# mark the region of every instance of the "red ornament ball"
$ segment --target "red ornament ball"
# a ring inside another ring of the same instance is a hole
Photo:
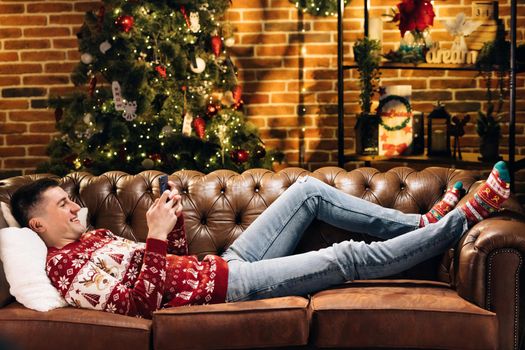
[[[92,166],[93,164],[93,160],[89,158],[86,158],[85,160],[84,158],[83,165],[88,168]]]
[[[119,28],[121,30],[127,33],[132,29],[134,23],[134,19],[132,16],[126,15],[122,15],[124,16],[120,16],[116,19],[115,23]]]
[[[249,160],[249,152],[243,149],[239,149],[231,151],[230,155],[233,161],[237,163],[244,163]]]

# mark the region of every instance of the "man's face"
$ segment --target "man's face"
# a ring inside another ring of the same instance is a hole
[[[87,229],[80,223],[77,214],[81,206],[70,200],[68,194],[60,187],[52,187],[43,192],[40,202],[33,212],[33,219],[30,220],[30,227],[32,224],[31,220],[40,226],[31,227],[38,233],[47,245],[59,248],[78,239]]]

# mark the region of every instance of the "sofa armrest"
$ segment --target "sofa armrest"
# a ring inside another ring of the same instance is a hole
[[[500,349],[517,349],[519,336],[519,306],[520,297],[523,293],[519,288],[522,263],[525,252],[525,216],[505,210],[497,216],[485,220],[477,224],[468,231],[460,242],[456,255],[455,284],[459,295],[464,298],[479,306],[496,313],[500,329]]]

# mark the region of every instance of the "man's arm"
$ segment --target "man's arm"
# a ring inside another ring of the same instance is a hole
[[[172,229],[167,236],[168,248],[168,253],[181,256],[188,255],[188,247],[184,223],[184,219],[182,211],[183,209],[181,201],[182,199],[177,190],[174,183],[172,181],[168,181],[168,185],[170,190],[164,192],[169,193],[168,198],[174,202],[173,206],[175,210],[176,222]]]
[[[69,265],[76,263],[66,256],[48,259],[47,271],[52,283],[70,305],[82,308],[92,309],[132,316],[139,316],[147,318],[151,318],[154,311],[160,308],[165,287],[166,269],[166,254],[167,242],[151,238],[147,240],[140,272],[131,264],[126,274],[138,274],[133,286],[127,285],[91,260],[81,267],[75,277],[67,273],[73,268]],[[139,251],[134,254],[141,254]]]
[[[168,253],[171,254],[183,256],[184,255],[188,255],[188,246],[185,229],[184,222],[184,217],[182,213],[181,213],[177,220],[176,224],[172,231],[168,234],[167,238],[168,248]]]

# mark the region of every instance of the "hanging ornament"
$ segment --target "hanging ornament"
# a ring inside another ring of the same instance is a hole
[[[80,57],[81,62],[87,65],[92,63],[93,61],[93,56],[89,53],[83,53]]]
[[[97,78],[94,76],[93,76],[90,81],[89,84],[89,95],[91,98],[95,95],[94,94],[96,88],[97,82]]]
[[[190,27],[191,29],[191,23],[188,17],[185,6],[183,5],[182,5],[180,10],[184,17],[187,25],[189,29]]]
[[[211,42],[212,50],[215,56],[217,57],[220,55],[222,48],[222,40],[219,35],[214,35],[213,37],[212,35]]]
[[[154,162],[153,160],[149,158],[145,158],[141,163],[142,166],[146,169],[150,169],[154,167]]]
[[[167,136],[169,136],[173,134],[173,127],[169,125],[167,125],[163,127],[161,131],[162,135]]]
[[[192,63],[190,67],[192,71],[192,72],[200,74],[201,73],[205,70],[206,66],[206,64],[204,60],[202,58],[198,57],[196,59],[196,65],[195,67]]]
[[[193,118],[193,114],[190,112],[186,112],[188,113],[185,113],[183,121],[182,133],[183,135],[188,137],[191,136],[192,126]]]
[[[85,114],[83,118],[83,122],[88,125],[90,125],[91,122],[92,124],[92,119],[93,117],[91,113],[86,113],[88,114]]]
[[[206,121],[201,117],[197,116],[193,121],[193,127],[197,135],[200,139],[204,139],[206,135],[205,131],[206,125]]]
[[[239,103],[241,101],[242,95],[242,87],[241,85],[237,85],[232,92],[232,93],[235,103]]]
[[[112,84],[112,90],[113,98],[115,106],[115,110],[120,111],[124,110],[124,104],[122,96],[121,89],[120,85],[118,81],[113,81]]]
[[[259,144],[254,149],[254,157],[257,159],[261,159],[265,157],[266,155],[266,151],[263,145]]]
[[[195,33],[199,32],[201,28],[199,14],[198,12],[190,12],[189,20],[190,22],[190,30],[194,33]]]
[[[224,45],[227,47],[233,47],[235,44],[235,39],[232,35],[232,37],[226,38],[224,41]]]
[[[235,110],[239,110],[243,107],[244,103],[244,102],[242,99],[242,87],[239,85],[237,85],[233,91],[233,98],[235,102],[234,104],[234,108]]]
[[[228,107],[232,106],[235,102],[235,100],[233,97],[233,93],[230,91],[226,91],[223,95],[221,99],[221,103],[224,105]]]
[[[207,111],[206,113],[209,118],[214,117],[218,113],[220,109],[220,105],[216,105],[212,103],[210,103],[207,107]]]
[[[161,65],[158,65],[155,69],[159,74],[159,75],[165,79],[166,79],[167,75],[166,72],[166,68]]]
[[[121,30],[127,33],[132,29],[134,23],[134,19],[132,16],[128,15],[122,15],[124,16],[120,16],[116,19],[115,23],[119,28]]]
[[[243,149],[236,149],[238,150],[233,150],[230,152],[230,156],[234,162],[239,163],[245,163],[249,158],[249,152]]]
[[[57,107],[55,110],[54,114],[56,122],[57,123],[59,123],[61,120],[63,116],[63,109],[61,107]]]
[[[112,47],[110,43],[107,40],[103,42],[99,45],[99,51],[100,49],[101,53],[106,54],[107,51]]]
[[[137,107],[137,103],[136,101],[132,101],[130,102],[126,102],[124,103],[124,107],[123,118],[128,121],[130,121],[134,120],[137,116],[136,111]]]

